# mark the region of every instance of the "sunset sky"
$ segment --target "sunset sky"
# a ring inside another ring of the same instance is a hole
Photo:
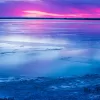
[[[0,0],[0,15],[1,17],[5,16],[10,17],[8,16],[12,17],[16,16],[21,17],[62,17],[60,18],[65,17],[70,17],[74,18],[79,17],[88,17],[92,18],[90,17],[100,18],[100,0]]]

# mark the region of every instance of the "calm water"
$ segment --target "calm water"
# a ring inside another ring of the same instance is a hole
[[[35,77],[40,76],[64,76],[77,75],[81,75],[91,73],[99,73],[100,65],[100,21],[84,21],[86,20],[80,21],[76,20],[78,21],[72,20],[74,21],[68,20],[0,20],[0,75],[23,75]]]

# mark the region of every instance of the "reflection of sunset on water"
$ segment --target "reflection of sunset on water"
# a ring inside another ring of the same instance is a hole
[[[19,73],[17,72],[23,73],[26,75],[31,75],[36,76],[38,75],[43,76],[48,75],[48,74],[52,76],[61,72],[65,74],[65,75],[69,75],[68,72],[70,72],[70,75],[81,74],[82,71],[83,74],[88,73],[84,70],[86,70],[89,72],[95,72],[90,70],[95,67],[95,68],[99,67],[92,66],[92,63],[99,62],[100,60],[100,51],[99,53],[100,45],[99,47],[100,39],[100,30],[99,25],[100,27],[100,21],[88,20],[48,20],[26,19],[21,20],[13,19],[15,20],[10,20],[6,19],[8,20],[0,20],[0,62],[0,68],[4,70],[13,70],[13,71],[15,75],[15,68],[16,70],[16,74],[19,75]],[[77,69],[79,73],[77,73],[77,70],[74,74],[72,71],[74,70]],[[39,74],[34,74],[34,72],[36,72]]]

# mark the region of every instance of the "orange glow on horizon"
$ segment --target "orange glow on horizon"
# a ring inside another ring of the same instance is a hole
[[[33,10],[27,10],[22,12],[24,12],[24,15],[22,16],[27,17],[59,17],[63,18],[72,17],[72,18],[79,17],[95,17],[91,14],[82,13],[70,14],[61,14],[51,13],[39,11]],[[98,17],[100,17],[100,14],[97,14]]]

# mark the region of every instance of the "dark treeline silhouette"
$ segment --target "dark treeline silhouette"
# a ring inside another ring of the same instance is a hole
[[[37,17],[0,17],[0,19],[53,19],[66,20],[100,20],[100,18],[49,18]]]

